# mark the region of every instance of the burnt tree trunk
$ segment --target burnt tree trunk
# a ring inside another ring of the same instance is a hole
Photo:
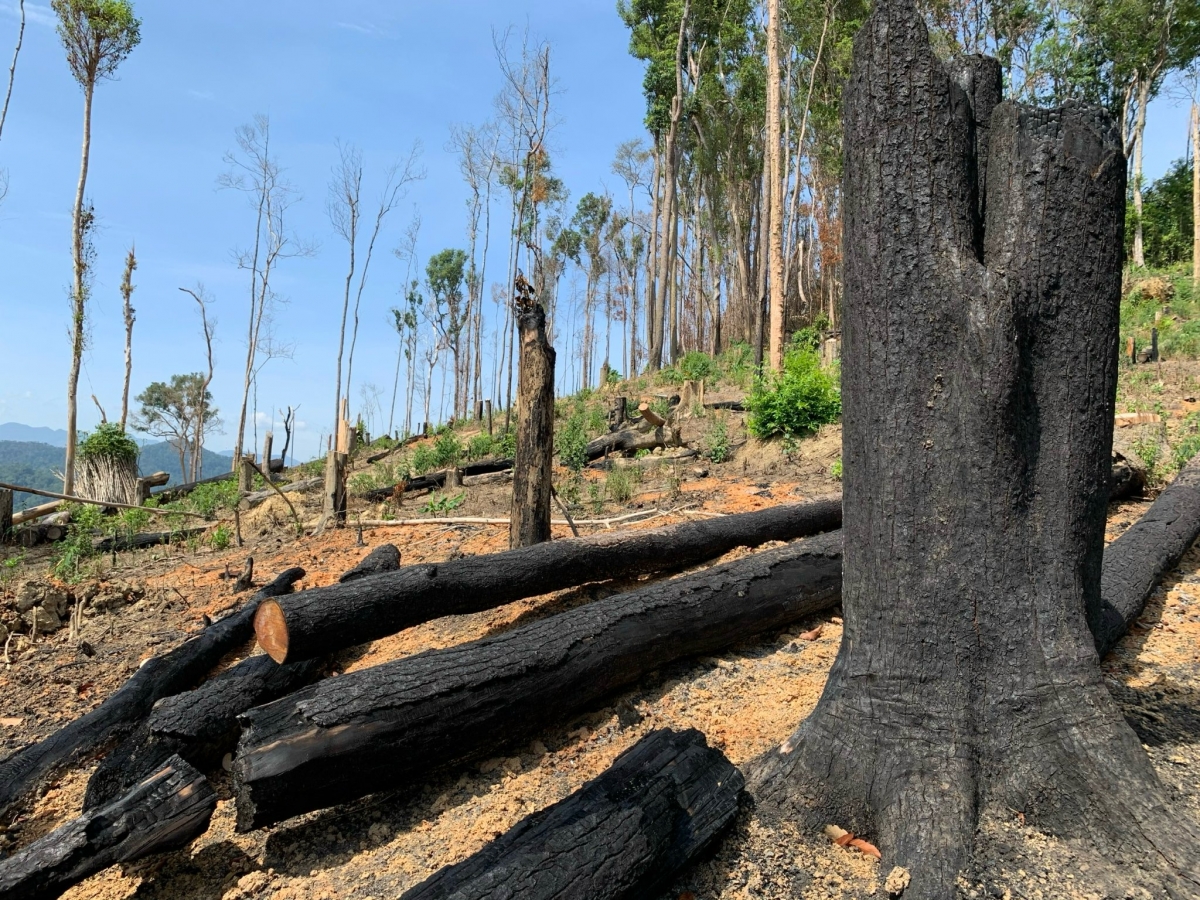
[[[551,500],[554,435],[554,387],[555,353],[546,336],[546,315],[539,302],[533,300],[522,304],[518,312],[519,369],[517,402],[517,434],[510,525],[510,548],[515,549],[551,541]]]
[[[601,900],[657,896],[687,863],[704,853],[732,823],[737,814],[744,781],[740,771],[718,750],[708,747],[704,735],[694,729],[680,732],[665,729],[652,732],[618,757],[609,769],[563,800],[528,817],[468,859],[444,869],[402,895],[401,900],[486,900],[497,897],[497,885],[504,885],[505,896],[534,900],[565,900],[578,897]]]
[[[11,537],[13,529],[13,515],[14,495],[11,490],[0,489],[0,545],[7,543]]]
[[[969,861],[980,815],[1022,819],[1050,833],[1083,841],[1118,865],[1155,870],[1146,875],[1180,896],[1194,896],[1200,882],[1194,828],[1172,816],[1149,760],[1103,683],[1085,611],[1099,599],[1116,382],[1126,163],[1112,122],[1100,111],[1077,103],[1048,111],[1005,102],[990,111],[971,104],[999,96],[999,66],[975,57],[965,91],[933,54],[923,21],[910,0],[880,3],[857,36],[845,101],[844,538],[845,638],[815,711],[783,745],[759,763],[752,778],[762,808],[870,836],[888,862],[913,873],[907,898],[953,898],[956,877]],[[991,132],[985,176],[976,138]]]
[[[144,718],[159,699],[190,689],[212,669],[227,653],[244,644],[253,636],[253,618],[261,599],[286,593],[305,573],[300,567],[285,571],[262,589],[239,611],[213,624],[171,651],[145,661],[128,681],[98,707],[36,743],[15,752],[0,762],[0,816],[5,817],[42,782],[70,763],[110,740],[124,738],[137,721]]]
[[[113,864],[131,862],[155,853],[183,847],[206,830],[218,797],[207,781],[184,761],[174,756],[154,773],[104,808],[82,815],[37,840],[8,859],[0,861],[0,895],[7,900],[52,900],[79,882]]]
[[[754,547],[773,540],[790,540],[838,528],[841,522],[841,498],[770,507],[763,510],[642,531],[608,533],[582,538],[568,539],[505,552],[408,567],[400,571],[355,582],[305,591],[277,602],[267,600],[256,615],[255,628],[260,644],[279,663],[311,658],[387,636],[435,618],[479,612],[521,599],[587,583],[674,570],[710,560],[740,546]]]
[[[695,574],[611,597],[481,640],[421,654],[327,680],[246,713],[234,768],[239,828],[245,830],[382,791],[420,784],[437,770],[470,762],[531,738],[660,667],[683,658],[718,652],[761,634],[781,629],[838,602],[841,564],[840,535],[831,534],[757,554]]]
[[[347,583],[374,575],[398,570],[401,566],[401,553],[395,545],[389,544],[382,544],[375,548],[355,566],[340,576],[339,583]]]

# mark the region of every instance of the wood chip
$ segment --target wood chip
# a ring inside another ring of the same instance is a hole
[[[0,718],[0,726],[15,727],[22,726],[24,721],[23,718],[18,718],[6,717],[4,718]]]

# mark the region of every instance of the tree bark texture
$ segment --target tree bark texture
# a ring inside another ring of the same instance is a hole
[[[295,568],[285,571],[256,594],[241,610],[213,624],[175,649],[144,662],[126,683],[98,707],[40,741],[15,752],[0,762],[0,817],[5,817],[42,782],[73,761],[87,754],[108,740],[123,738],[138,720],[145,718],[158,700],[191,688],[208,673],[227,653],[251,639],[254,614],[260,601],[286,592],[305,574],[303,569]]]
[[[839,535],[827,535],[757,554],[699,573],[609,598],[481,640],[422,654],[327,680],[245,714],[235,769],[239,829],[251,829],[379,791],[413,786],[435,770],[463,764],[533,736],[662,666],[682,658],[717,652],[837,604],[841,565]]]
[[[343,584],[386,572],[392,572],[398,570],[401,566],[401,553],[395,545],[389,544],[382,544],[374,549],[355,566],[340,576],[339,583]]]
[[[51,900],[86,878],[114,864],[134,861],[155,853],[180,848],[205,831],[218,800],[215,792],[202,775],[178,757],[171,757],[160,769],[105,807],[80,816],[39,839],[11,857],[0,862],[0,895],[9,900]]]
[[[609,769],[563,800],[528,817],[467,860],[441,870],[403,895],[401,900],[492,900],[500,887],[506,896],[532,900],[623,900],[635,897],[654,897],[668,887],[674,875],[714,844],[736,817],[743,784],[742,775],[719,750],[708,747],[704,735],[694,729],[680,732],[665,729],[652,732],[617,758]]]
[[[1143,612],[1146,602],[1164,576],[1178,565],[1179,561],[1200,535],[1200,456],[1193,458],[1139,520],[1109,545],[1105,551],[1099,597],[1089,599],[1088,619],[1100,657],[1106,656]]]
[[[515,549],[551,541],[551,499],[554,434],[554,376],[556,355],[547,338],[545,310],[536,300],[520,309],[517,318],[520,369],[518,381],[517,412],[517,431],[512,502],[510,517],[510,548]]]
[[[1105,114],[1077,103],[1047,111],[1004,102],[991,111],[984,220],[979,220],[977,122],[988,117],[971,100],[998,94],[998,86],[967,94],[933,55],[923,21],[910,1],[879,4],[855,39],[853,71],[845,95],[845,364],[843,368],[845,499],[844,639],[819,705],[792,737],[757,766],[752,780],[764,809],[869,835],[888,861],[913,873],[908,898],[953,898],[982,813],[1014,816],[1062,837],[1083,839],[1116,862],[1163,867],[1164,884],[1187,868],[1179,895],[1193,896],[1200,882],[1192,830],[1173,819],[1141,745],[1104,686],[1085,610],[1099,598],[1116,382],[1125,178],[1120,140]]]
[[[767,209],[767,266],[769,321],[769,350],[768,359],[771,370],[782,371],[784,336],[784,306],[785,290],[783,268],[783,200],[785,176],[781,163],[783,154],[780,112],[781,92],[779,16],[780,18],[780,0],[767,0],[767,85],[766,108],[766,144],[764,151]]]
[[[314,589],[262,604],[254,625],[260,643],[278,663],[311,658],[387,636],[414,625],[443,616],[469,614],[584,583],[668,571],[702,563],[740,546],[754,547],[771,540],[790,540],[839,528],[841,521],[840,499],[833,498],[635,532],[619,532],[559,541],[501,553],[457,559],[434,565],[423,564],[347,584]]]

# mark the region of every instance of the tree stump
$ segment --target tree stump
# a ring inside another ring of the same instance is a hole
[[[0,544],[8,543],[11,538],[13,530],[13,492],[6,489],[0,489]]]
[[[530,290],[527,296],[518,296],[519,371],[517,399],[517,434],[509,546],[514,549],[548,541],[551,537],[551,500],[554,423],[554,384],[555,352],[547,340],[545,312]]]
[[[751,779],[762,809],[817,825],[832,822],[869,837],[889,862],[913,873],[907,897],[953,898],[957,875],[969,861],[980,815],[1014,816],[1055,835],[1080,839],[1162,895],[1195,896],[1200,884],[1196,828],[1172,814],[1147,756],[1105,687],[1084,610],[1099,600],[1116,383],[1126,166],[1119,136],[1104,112],[1075,102],[1050,111],[1001,102],[998,63],[977,56],[947,68],[935,56],[912,0],[880,2],[857,36],[845,102],[844,585],[845,639],[815,712],[782,746],[757,763]]]

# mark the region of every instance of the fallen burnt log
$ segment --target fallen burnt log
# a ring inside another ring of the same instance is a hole
[[[0,817],[4,817],[42,782],[67,765],[109,740],[121,738],[149,713],[156,701],[193,687],[230,651],[247,642],[252,636],[253,617],[260,601],[286,593],[305,574],[303,569],[294,568],[285,571],[258,592],[241,610],[211,625],[173,650],[145,661],[124,685],[98,707],[40,741],[15,752],[0,762]]]
[[[1100,603],[1088,610],[1088,621],[1101,658],[1110,651],[1143,612],[1146,602],[1164,576],[1178,565],[1179,561],[1200,535],[1200,455],[1183,468],[1176,478],[1159,496],[1142,517],[1105,548],[1101,581]]]
[[[840,534],[833,533],[754,555],[709,570],[612,597],[478,641],[429,652],[321,682],[245,714],[234,770],[239,829],[246,830],[423,780],[434,770],[466,763],[529,739],[666,664],[688,657],[718,652],[761,634],[780,629],[839,602],[841,578]]]
[[[324,482],[324,478],[314,478],[312,479],[305,479],[284,485],[279,485],[277,489],[268,489],[247,494],[243,499],[244,503],[250,508],[256,507],[267,500],[277,496],[281,493],[285,494],[310,491],[322,486]]]
[[[1146,475],[1144,470],[1133,465],[1122,454],[1114,453],[1110,477],[1110,483],[1109,503],[1141,494],[1146,484]]]
[[[130,862],[158,852],[183,847],[206,829],[217,802],[216,793],[202,775],[176,756],[149,777],[109,805],[76,818],[39,839],[6,860],[0,861],[0,895],[7,900],[50,900],[91,875],[117,863]]]
[[[656,427],[644,432],[634,428],[603,435],[587,444],[584,453],[589,462],[611,454],[653,449],[678,444],[677,434],[670,428]]]
[[[164,489],[152,493],[151,497],[161,503],[171,502],[183,498],[202,486],[237,478],[229,472],[225,472],[218,475]]]
[[[463,558],[433,565],[412,566],[395,573],[347,584],[306,591],[289,598],[264,602],[255,618],[255,628],[260,644],[278,662],[310,658],[383,637],[434,618],[479,612],[514,601],[590,582],[678,569],[710,560],[739,546],[757,546],[772,540],[790,540],[841,527],[841,501],[838,497],[642,531],[613,533],[551,542],[495,554]]]
[[[314,681],[323,671],[324,661],[312,660],[280,665],[263,654],[242,661],[193,690],[159,700],[145,721],[102,761],[88,783],[84,804],[85,811],[108,802],[160,767],[171,756],[176,754],[202,771],[213,769],[236,745],[238,736],[237,717],[251,707],[270,702]],[[371,552],[361,562],[342,576],[343,581],[400,568],[400,552],[392,545],[384,543]]]
[[[170,544],[179,541],[185,540],[189,537],[204,533],[205,528],[193,528],[173,531],[152,532],[103,538],[93,541],[93,548],[98,553],[122,552]]]
[[[372,502],[381,502],[392,497],[397,493],[437,489],[443,486],[446,482],[448,470],[439,470],[387,487],[374,489],[364,492],[360,496]],[[463,477],[468,477],[491,474],[512,470],[514,463],[513,459],[487,459],[465,464],[458,468]]]
[[[468,859],[443,869],[401,896],[403,900],[493,900],[502,884],[506,895],[529,900],[560,900],[568,896],[602,900],[658,896],[684,866],[711,846],[735,819],[744,782],[740,771],[718,750],[708,747],[704,735],[694,729],[680,732],[663,729],[651,733],[617,758],[609,769],[560,802],[528,817]]]

